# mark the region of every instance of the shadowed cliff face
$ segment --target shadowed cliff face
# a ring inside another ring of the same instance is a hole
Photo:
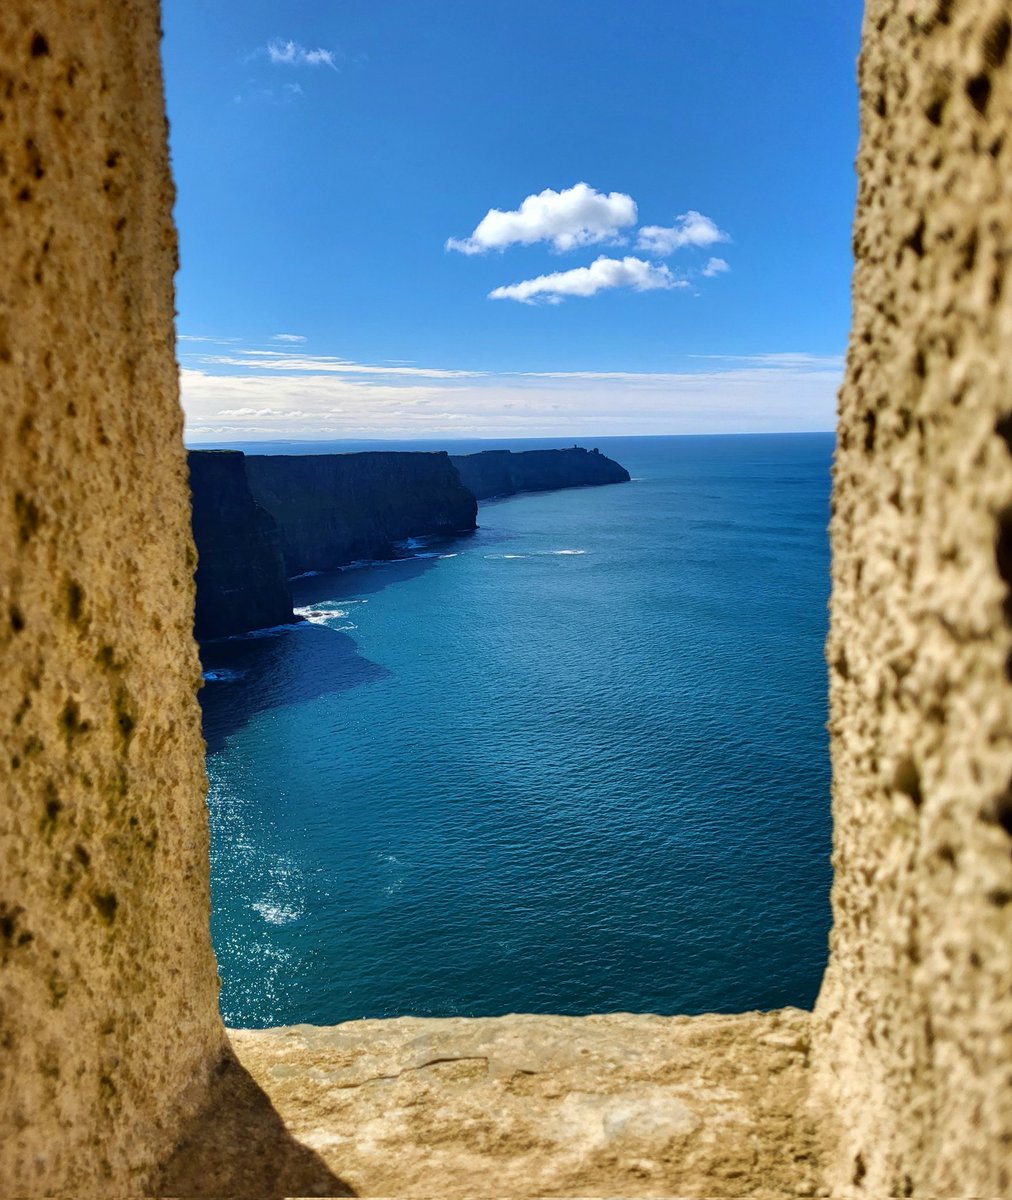
[[[277,526],[272,516],[253,500],[244,467],[244,456],[238,451],[190,451],[188,457],[190,474],[193,534],[197,549],[195,633],[200,641],[294,621]]]
[[[476,498],[463,485],[447,453],[372,452],[368,453],[295,456],[246,456],[246,468],[254,498],[277,519],[287,571],[291,576],[312,570],[328,570],[359,559],[392,557],[397,542],[407,538],[468,532],[476,528]]]
[[[574,446],[568,449],[527,451],[516,453],[506,450],[496,450],[467,455],[451,456],[451,461],[458,471],[462,482],[479,500],[523,492],[608,484],[629,481],[629,474],[621,465],[596,451]]]

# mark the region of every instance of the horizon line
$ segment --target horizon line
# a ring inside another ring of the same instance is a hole
[[[740,437],[834,436],[837,431],[833,428],[812,430],[712,431],[642,434],[595,434],[586,436],[570,434],[484,435],[467,436],[457,433],[444,437],[437,434],[425,436],[365,436],[344,437],[336,435],[305,435],[281,437],[238,437],[197,440],[184,437],[184,448],[228,444],[241,444],[259,443],[268,444],[289,443],[293,444],[327,442],[452,442],[568,440],[573,437],[589,442],[602,439],[647,440],[657,438]]]

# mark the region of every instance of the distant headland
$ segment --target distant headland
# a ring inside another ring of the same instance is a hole
[[[630,481],[629,472],[615,461],[601,454],[599,450],[574,446],[567,449],[534,450],[515,453],[508,450],[491,450],[465,455],[450,455],[450,460],[457,470],[462,484],[480,500],[509,496],[519,493],[585,486],[593,486]]]
[[[406,539],[471,533],[477,526],[478,501],[528,492],[626,482],[630,477],[624,467],[596,450],[575,446],[566,449],[522,451],[497,450],[455,456],[444,452],[367,452],[313,455],[248,455],[236,450],[189,450],[193,536],[197,547],[195,634],[199,641],[220,638],[296,621],[287,579],[307,572],[334,570],[363,559],[394,559]]]

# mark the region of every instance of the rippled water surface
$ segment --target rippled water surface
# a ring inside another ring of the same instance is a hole
[[[297,580],[295,601],[311,618],[299,627],[206,646],[204,704],[212,826],[213,932],[223,983],[221,1005],[228,1024],[249,1026],[393,1016],[626,1010],[687,1013],[812,1004],[824,964],[829,917],[829,812],[823,640],[826,626],[830,436],[602,439],[597,443],[635,476],[631,484],[523,496],[481,505],[475,536],[412,548],[404,561]]]

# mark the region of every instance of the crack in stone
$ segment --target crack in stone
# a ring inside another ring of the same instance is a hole
[[[485,1062],[488,1066],[488,1057],[483,1055],[475,1055],[471,1056],[450,1056],[437,1058],[417,1065],[405,1067],[400,1071],[393,1074],[370,1077],[356,1082],[338,1085],[343,1089],[358,1088],[371,1082],[395,1080],[407,1073],[413,1071],[419,1071],[434,1065],[465,1061],[478,1061]],[[534,1072],[523,1071],[524,1074],[534,1074]]]

